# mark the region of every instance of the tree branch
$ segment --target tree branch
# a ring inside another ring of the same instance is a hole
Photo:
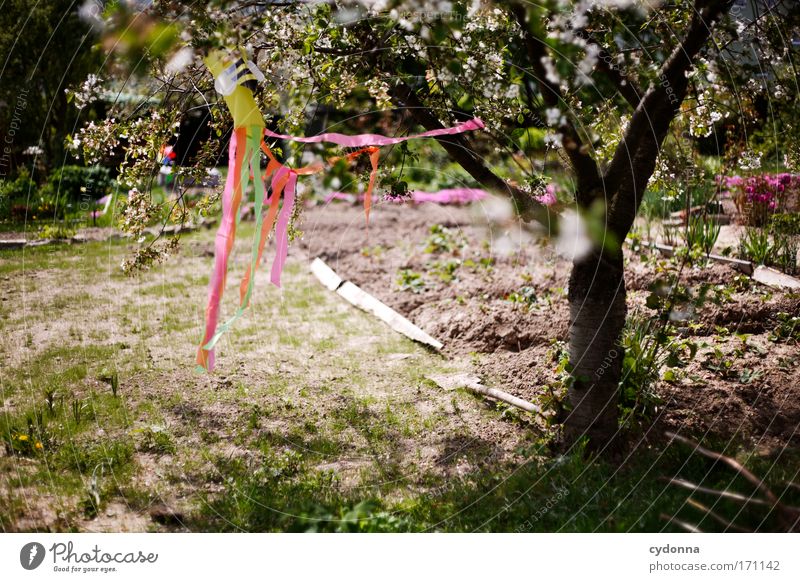
[[[565,121],[559,129],[562,135],[562,144],[575,171],[577,182],[576,199],[581,206],[589,206],[601,191],[602,177],[596,162],[589,154],[573,123],[565,116]],[[559,86],[548,79],[543,59],[549,57],[549,48],[531,29],[527,10],[519,4],[513,3],[510,7],[511,12],[521,28],[528,55],[528,60],[535,79],[539,87],[545,105],[561,109],[564,99]]]
[[[659,150],[687,92],[688,82],[687,76],[698,54],[710,36],[713,24],[728,10],[733,0],[695,0],[695,11],[683,40],[672,52],[659,71],[659,83],[650,87],[635,110],[624,136],[604,174],[605,185],[614,195],[609,215],[609,227],[619,236],[624,238],[633,223],[648,181],[654,169]]]
[[[612,83],[623,98],[636,110],[644,94],[643,90],[639,88],[637,83],[631,79],[615,64],[612,56],[601,46],[595,42],[590,40],[599,50],[598,58],[597,69],[603,72],[608,80]]]
[[[510,197],[515,205],[518,213],[523,219],[536,221],[550,228],[556,228],[557,219],[550,209],[534,200],[531,195],[509,184],[491,171],[469,145],[465,138],[460,135],[436,138],[439,143],[455,161],[477,181],[486,188]],[[424,105],[414,91],[404,81],[400,81],[390,89],[390,95],[395,104],[408,111],[416,122],[427,130],[440,129],[444,127],[431,109]]]

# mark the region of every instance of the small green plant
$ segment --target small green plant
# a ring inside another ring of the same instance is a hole
[[[421,274],[410,269],[401,269],[398,273],[397,283],[403,291],[410,291],[414,293],[420,293],[425,289],[426,285],[424,280]]]
[[[753,227],[748,227],[740,241],[739,254],[741,258],[752,261],[758,264],[765,264],[773,249],[769,239],[769,233],[764,229]]]
[[[662,380],[671,382],[676,379],[675,369],[683,367],[697,355],[697,345],[693,342],[676,338],[670,334],[671,327],[663,325],[663,320],[656,320],[640,316],[633,316],[626,324],[620,343],[624,353],[619,393],[620,425],[624,426],[650,420],[657,412],[661,399],[656,390],[658,381]]]
[[[800,247],[800,215],[788,214],[776,214],[770,218],[770,222],[766,228],[749,227],[740,241],[739,250],[740,257],[760,264],[773,266],[788,274],[793,275],[798,273],[797,254]]]
[[[456,259],[445,261],[436,261],[431,264],[430,272],[436,276],[442,281],[449,284],[457,278],[456,272],[462,264],[460,260]]]
[[[425,252],[431,254],[451,253],[456,252],[464,246],[462,241],[458,237],[456,232],[451,229],[439,224],[435,224],[430,227],[430,234],[426,240]]]
[[[787,342],[800,340],[800,316],[794,316],[784,312],[780,312],[775,317],[774,326],[768,337],[771,342]]]
[[[8,454],[30,457],[43,451],[44,447],[44,443],[40,440],[34,437],[32,433],[24,433],[13,430],[6,435],[5,443]]]
[[[536,305],[538,301],[536,290],[530,286],[523,286],[517,291],[513,292],[507,296],[506,300],[512,303],[520,304],[529,309]]]
[[[749,384],[762,378],[764,374],[763,371],[758,370],[754,370],[750,368],[745,368],[739,373],[739,377],[738,379],[741,384]]]
[[[99,374],[98,379],[108,384],[111,388],[113,397],[117,397],[118,393],[119,385],[119,379],[117,371],[110,371],[106,369],[102,369],[104,370]]]
[[[45,389],[45,403],[50,416],[53,416],[55,413],[55,407],[57,394],[57,390],[53,387]]]
[[[552,347],[547,356],[548,360],[555,364],[555,380],[544,386],[545,394],[539,398],[538,403],[542,409],[547,427],[552,430],[563,421],[566,411],[569,407],[567,399],[568,389],[573,381],[572,370],[569,360],[569,353],[567,344],[563,341],[553,340]]]
[[[77,399],[73,399],[71,404],[72,416],[75,423],[77,425],[81,424],[84,409],[86,408],[86,404],[81,401]]]
[[[176,451],[176,447],[171,435],[167,432],[166,428],[158,425],[152,425],[134,431],[142,434],[142,441],[140,447],[141,451],[157,454],[172,454]]]
[[[87,487],[87,495],[82,502],[82,506],[85,517],[92,519],[98,516],[101,507],[101,500],[100,479],[97,474],[99,468],[101,472],[101,478],[104,473],[104,467],[102,463],[94,468],[91,478]]]
[[[380,258],[384,253],[386,249],[380,245],[377,245],[369,247],[363,247],[360,252],[362,256],[367,257],[376,258]]]
[[[727,357],[721,349],[715,347],[704,354],[704,360],[702,364],[703,367],[715,373],[724,379],[730,379],[735,377],[735,374],[733,370],[734,363],[733,359]]]
[[[38,238],[43,239],[70,239],[75,235],[76,231],[68,226],[49,224],[43,227],[38,233]]]
[[[800,214],[784,214],[775,214],[770,218],[769,229],[774,241],[774,252],[772,258],[772,264],[787,274],[794,275],[798,273],[797,256],[800,245]]]
[[[260,406],[256,404],[252,408],[248,418],[248,428],[251,430],[256,430],[260,427],[261,419],[263,414]]]
[[[705,215],[697,215],[695,216],[690,216],[684,233],[684,239],[686,244],[689,249],[698,248],[707,256],[710,254],[719,236],[721,228],[718,222]]]
[[[471,258],[468,258],[463,261],[463,266],[474,272],[478,272],[481,270],[488,272],[493,268],[494,264],[494,258],[489,256],[484,257],[479,257],[477,261]]]
[[[652,334],[649,320],[634,318],[629,321],[623,333],[621,344],[625,354],[623,359],[622,372],[619,391],[620,425],[625,426],[636,417],[646,419],[654,414],[657,406],[661,401],[654,388],[660,376],[660,367],[658,359],[659,343]]]

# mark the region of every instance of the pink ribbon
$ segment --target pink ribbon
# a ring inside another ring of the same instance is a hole
[[[456,188],[454,189],[444,189],[436,192],[416,191],[412,191],[409,196],[411,201],[418,204],[425,203],[450,204],[466,204],[487,198],[490,195],[485,190],[472,188]],[[337,200],[351,203],[356,201],[358,195],[335,191],[327,195],[324,200],[325,205]],[[396,202],[402,203],[407,199],[399,198]]]
[[[215,264],[209,287],[209,298],[206,314],[206,328],[197,355],[197,363],[200,369],[211,370],[214,366],[214,346],[219,338],[243,312],[249,303],[254,281],[255,271],[274,216],[278,212],[276,226],[276,254],[271,271],[271,282],[280,288],[281,276],[288,256],[289,224],[294,210],[297,176],[316,173],[322,169],[321,165],[290,169],[279,163],[263,141],[260,127],[250,129],[257,132],[248,134],[247,127],[234,128],[229,147],[229,169],[222,198],[223,216],[215,242]],[[270,160],[266,176],[278,165],[272,180],[272,197],[267,221],[262,223],[260,214],[257,219],[262,226],[259,237],[254,244],[250,267],[240,289],[241,299],[239,308],[234,316],[222,326],[218,326],[221,297],[224,290],[229,257],[234,240],[239,209],[247,184],[248,169],[252,171],[254,180],[260,181],[256,185],[256,210],[260,210],[264,191],[261,182],[260,168],[254,153],[260,148],[258,143]],[[350,136],[336,133],[327,133],[311,137],[297,137],[264,130],[263,135],[304,143],[330,142],[345,147],[366,149],[346,155],[349,160],[364,153],[369,153],[371,166],[370,181],[364,197],[365,214],[368,219],[378,167],[379,147],[401,143],[413,139],[453,135],[484,128],[483,122],[478,117],[449,128],[442,128],[414,135],[392,138],[374,134]],[[459,198],[451,192],[465,192],[470,189],[451,190],[450,197]],[[277,205],[282,193],[283,203],[279,212]]]
[[[444,189],[437,192],[413,191],[410,198],[416,203],[423,203],[428,202],[442,204],[465,204],[484,199],[488,196],[487,192],[481,189],[463,188],[458,188],[454,189]]]
[[[281,287],[280,279],[288,254],[288,226],[293,210],[295,195],[295,190],[297,179],[297,173],[283,166],[278,171],[275,178],[276,183],[280,174],[288,172],[288,180],[284,189],[283,194],[284,198],[282,207],[279,214],[276,226],[276,253],[271,272],[271,282],[278,287]]]
[[[206,325],[205,336],[201,345],[206,343],[214,336],[219,316],[221,297],[224,290],[229,254],[229,242],[234,234],[236,218],[236,211],[233,207],[234,183],[236,177],[237,131],[233,131],[229,145],[229,169],[222,197],[222,221],[215,240],[215,265],[209,285],[209,295],[206,316]],[[200,348],[198,355],[198,364],[209,370],[214,368],[214,350],[204,350]],[[245,157],[242,152],[241,157]]]
[[[337,133],[326,133],[309,137],[300,137],[276,133],[266,129],[264,134],[273,138],[293,141],[303,143],[316,143],[325,142],[334,143],[344,147],[359,148],[371,146],[380,146],[393,145],[413,139],[428,138],[449,135],[453,135],[484,128],[484,123],[478,118],[474,118],[470,121],[461,122],[449,128],[442,128],[404,137],[390,137],[374,134],[362,134],[353,136]]]

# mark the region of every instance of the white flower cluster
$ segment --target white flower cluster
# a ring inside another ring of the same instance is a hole
[[[30,146],[23,151],[23,155],[38,156],[44,154],[43,148],[37,145],[35,146]]]
[[[761,159],[763,155],[759,152],[755,152],[751,150],[746,150],[740,154],[738,165],[743,171],[752,171],[760,169],[762,164]]]
[[[82,151],[84,160],[87,164],[96,164],[105,157],[110,155],[119,143],[115,118],[108,118],[99,123],[91,121],[74,136],[68,137],[68,147],[75,152],[77,158]]]
[[[134,188],[128,192],[127,204],[120,220],[120,228],[125,232],[138,237],[143,233],[144,229],[157,215],[160,206],[154,204],[148,194],[141,192],[138,189]]]
[[[94,74],[89,74],[78,90],[72,91],[69,89],[65,89],[65,93],[72,95],[75,105],[78,109],[82,109],[98,99],[100,95],[102,79],[98,76]]]
[[[374,98],[379,109],[388,109],[392,107],[392,103],[389,94],[389,85],[383,80],[376,78],[371,78],[365,83],[365,87],[368,91],[370,95]]]
[[[697,106],[689,110],[689,130],[691,135],[695,137],[709,137],[713,131],[715,123],[724,117],[722,113],[712,107],[712,94],[710,90],[706,89],[697,97]]]
[[[194,59],[194,50],[190,47],[184,47],[179,49],[167,63],[165,67],[165,72],[175,75],[180,73],[186,69],[191,64]]]

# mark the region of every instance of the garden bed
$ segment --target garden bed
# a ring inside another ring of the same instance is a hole
[[[405,206],[383,204],[372,214],[368,235],[359,209],[348,205],[332,205],[307,211],[304,244],[310,256],[321,256],[336,272],[369,291],[444,343],[445,357],[469,360],[486,383],[537,403],[556,381],[560,342],[567,340],[568,312],[566,293],[570,264],[512,222],[490,226],[485,217],[494,211],[486,205],[464,208],[429,205]],[[694,342],[698,353],[683,367],[674,369],[654,386],[660,401],[654,412],[655,427],[645,437],[657,439],[667,429],[743,440],[754,446],[775,447],[800,444],[800,376],[796,340],[799,329],[790,318],[800,313],[800,298],[792,292],[758,286],[728,265],[703,261],[685,267],[679,281],[692,290],[708,284],[710,298],[686,321],[675,323],[674,336]],[[626,251],[629,312],[646,318],[655,316],[644,304],[668,259],[643,248],[640,252]],[[431,224],[443,227],[432,233]]]

